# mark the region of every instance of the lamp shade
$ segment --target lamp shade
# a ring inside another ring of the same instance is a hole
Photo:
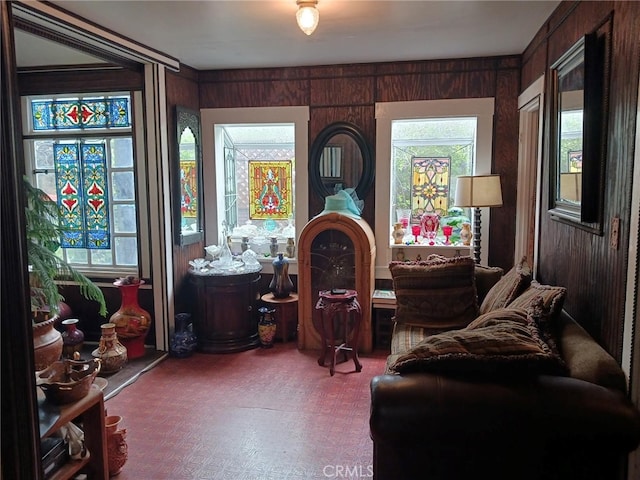
[[[296,18],[299,28],[307,35],[311,35],[315,30],[319,22],[319,12],[316,6],[319,0],[297,0],[298,10],[296,13]]]
[[[479,175],[477,176],[461,176],[457,177],[455,200],[455,205],[459,207],[491,207],[502,206],[502,199],[500,175]]]

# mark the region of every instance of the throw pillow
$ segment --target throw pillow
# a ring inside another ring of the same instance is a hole
[[[475,264],[475,279],[479,305],[481,304],[488,293],[495,284],[501,279],[504,274],[504,270],[499,267],[491,267]]]
[[[527,262],[526,257],[524,257],[492,287],[486,295],[479,309],[479,314],[484,314],[497,309],[503,308],[510,304],[514,299],[530,285],[532,277],[531,270]]]
[[[389,266],[393,281],[393,286],[396,297],[396,312],[394,320],[399,323],[442,330],[464,327],[476,317],[478,309],[474,272],[474,260],[470,257],[456,257],[452,258],[432,258],[426,261],[406,263],[402,262],[391,262]]]
[[[475,377],[506,378],[512,379],[523,378],[541,374],[566,375],[566,368],[562,359],[554,348],[544,341],[535,316],[541,314],[539,306],[526,309],[499,309],[480,316],[464,329],[440,333],[426,338],[405,354],[397,357],[393,364],[389,366],[389,371],[397,373],[427,372],[471,375]]]
[[[547,285],[542,285],[538,282],[533,280],[528,288],[512,301],[508,305],[509,308],[527,308],[535,297],[541,297],[545,308],[549,310],[551,319],[557,319],[561,311],[566,294],[566,288],[562,287]]]

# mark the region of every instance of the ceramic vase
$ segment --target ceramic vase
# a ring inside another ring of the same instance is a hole
[[[283,253],[278,253],[278,257],[272,262],[273,268],[273,278],[269,286],[270,291],[272,292],[275,298],[284,298],[288,297],[293,289],[293,283],[290,278],[288,273],[289,263],[288,259],[284,258]]]
[[[127,349],[129,359],[141,358],[145,353],[144,341],[151,325],[151,315],[138,304],[138,293],[139,287],[145,283],[142,279],[129,283],[124,283],[120,281],[114,282],[121,294],[121,308],[110,317],[110,323],[115,324],[115,330],[119,339]]]
[[[469,223],[463,223],[461,229],[460,234],[460,238],[463,243],[463,245],[468,246],[471,244],[471,239],[472,241],[473,234],[471,231],[471,227]]]
[[[170,341],[170,352],[173,357],[180,358],[185,358],[191,356],[197,348],[197,338],[193,331],[190,313],[179,313],[175,315],[175,332]]]
[[[258,308],[260,314],[260,318],[258,324],[258,332],[261,345],[264,348],[270,348],[273,346],[273,342],[276,332],[276,328],[277,328],[274,316],[275,310],[265,307]]]
[[[33,323],[33,332],[34,354],[35,367],[36,371],[43,370],[48,367],[56,361],[60,359],[63,349],[63,341],[61,333],[54,328],[55,317],[41,322]]]
[[[393,238],[394,240],[394,244],[402,244],[405,233],[405,229],[402,227],[402,223],[398,223],[394,224],[394,229],[392,233]]]
[[[294,258],[295,256],[295,242],[293,237],[289,237],[287,240],[286,253],[288,258]]]
[[[126,363],[128,359],[127,350],[125,346],[120,343],[115,329],[115,325],[111,323],[101,325],[101,335],[99,347],[92,352],[92,356],[101,359],[101,373],[111,373],[119,371]]]
[[[278,244],[278,240],[277,237],[271,237],[270,250],[270,256],[275,258],[277,256],[279,248]]]
[[[109,477],[118,475],[121,471],[128,458],[128,446],[126,440],[126,429],[119,429],[118,426],[122,420],[122,416],[106,416],[105,420],[107,447],[107,454]]]
[[[75,359],[76,352],[79,355],[84,342],[84,334],[77,326],[79,320],[71,317],[70,319],[66,319],[61,322],[65,329],[66,330],[62,333],[63,345],[63,354],[64,358]]]

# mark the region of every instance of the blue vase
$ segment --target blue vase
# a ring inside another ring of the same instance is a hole
[[[278,258],[274,259],[272,263],[273,267],[273,278],[269,286],[269,288],[275,298],[284,298],[288,297],[293,289],[293,283],[290,278],[288,273],[289,263],[288,259],[284,258],[283,253],[278,253]]]
[[[180,313],[175,315],[175,332],[170,341],[170,352],[172,356],[179,358],[185,358],[191,356],[197,347],[197,336],[192,332],[191,313]]]

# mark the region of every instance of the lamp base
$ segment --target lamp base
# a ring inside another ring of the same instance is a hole
[[[474,232],[473,236],[474,256],[476,264],[480,264],[481,250],[481,209],[477,206],[474,210]]]

